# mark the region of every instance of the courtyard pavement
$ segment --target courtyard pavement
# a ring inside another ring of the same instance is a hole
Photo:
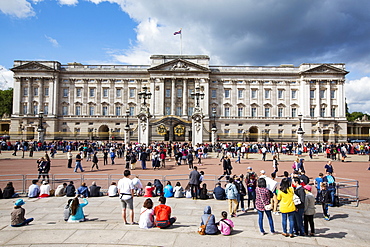
[[[23,206],[26,210],[26,217],[36,218],[30,225],[18,228],[10,227],[10,215],[15,200],[9,199],[0,200],[0,245],[5,246],[117,246],[121,245],[136,246],[218,246],[226,247],[231,246],[370,246],[370,224],[369,205],[364,204],[359,207],[344,206],[330,208],[331,221],[323,220],[321,206],[316,206],[316,216],[315,220],[316,236],[312,237],[302,237],[286,238],[280,234],[276,235],[269,234],[261,236],[258,229],[258,216],[256,212],[239,213],[238,218],[232,218],[235,225],[234,230],[231,236],[201,236],[196,232],[205,206],[210,205],[218,221],[222,211],[227,209],[227,201],[207,200],[194,200],[183,198],[169,198],[166,204],[172,207],[172,215],[178,218],[176,223],[168,229],[141,229],[136,225],[125,225],[122,220],[119,198],[104,197],[88,198],[89,204],[84,208],[88,221],[79,223],[68,223],[63,220],[63,208],[69,198],[63,197],[54,197],[38,199],[23,198],[27,204]],[[146,198],[140,197],[134,197],[135,221],[139,221],[139,214],[141,206]],[[281,216],[274,216],[275,230],[282,232],[281,223]],[[265,231],[269,232],[267,218],[264,222]],[[158,204],[158,198],[152,198],[155,204]]]

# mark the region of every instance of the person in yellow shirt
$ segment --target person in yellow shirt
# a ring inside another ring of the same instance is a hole
[[[288,237],[288,236],[293,237],[294,221],[294,213],[296,210],[296,208],[293,200],[294,190],[290,185],[289,179],[285,178],[281,181],[280,185],[280,189],[277,194],[277,199],[279,202],[280,207],[280,211],[282,215],[282,225],[283,231],[282,235]],[[287,219],[289,219],[289,235],[287,232]]]

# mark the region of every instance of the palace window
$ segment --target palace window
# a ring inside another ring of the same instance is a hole
[[[265,117],[270,117],[270,108],[265,108]]]
[[[182,114],[182,107],[176,107],[176,114],[177,116],[181,116]]]
[[[278,92],[278,99],[283,99],[283,91],[285,90],[279,89]]]
[[[178,88],[177,91],[177,97],[179,98],[183,97],[183,93],[181,92],[183,92],[182,88]]]
[[[34,96],[38,96],[38,87],[35,87],[34,90]]]
[[[230,98],[230,90],[229,89],[225,89],[224,91],[225,95],[225,98]]]
[[[240,89],[238,89],[238,98],[241,99],[243,98],[243,94],[244,90]]]
[[[171,107],[167,106],[165,108],[165,115],[171,115]]]
[[[324,89],[322,90],[320,90],[320,99],[324,99],[325,98],[326,90]]]
[[[278,117],[283,117],[283,108],[278,108]]]
[[[253,117],[257,117],[257,108],[253,107],[251,109],[251,116]]]
[[[251,97],[252,99],[256,99],[257,97],[257,90],[256,89],[252,89],[251,92]]]
[[[165,92],[165,97],[169,98],[170,96],[171,98],[171,89],[166,89]]]
[[[107,106],[103,106],[102,109],[102,114],[103,116],[107,116],[108,114],[108,107]]]
[[[336,90],[331,90],[330,93],[330,97],[331,99],[335,99],[336,94]]]
[[[290,110],[292,110],[291,114],[292,112],[292,116],[293,118],[297,116],[297,108],[293,108]]]
[[[115,113],[116,116],[121,116],[121,107],[120,106],[116,106],[115,111],[116,115]]]
[[[23,96],[28,96],[28,87],[25,87],[23,90]]]
[[[296,99],[297,97],[297,90],[292,90],[291,93],[291,97],[292,99]]]
[[[331,108],[331,117],[336,117],[336,108]]]
[[[118,88],[116,90],[116,96],[117,98],[121,97],[122,93],[122,89]]]
[[[62,115],[64,116],[68,115],[68,106],[62,106]]]
[[[211,98],[216,98],[217,96],[217,90],[213,89],[211,91]]]
[[[81,106],[76,106],[75,113],[75,115],[80,116],[81,114]]]
[[[103,97],[108,97],[108,88],[103,88]]]
[[[64,88],[63,91],[63,97],[68,97],[68,93],[69,94],[68,88]]]
[[[230,117],[230,108],[229,107],[225,107],[225,109],[224,113],[225,117]]]
[[[315,107],[311,107],[310,110],[310,117],[314,117],[315,115]]]
[[[89,114],[90,116],[94,116],[95,114],[95,107],[94,106],[90,106],[89,109]]]
[[[77,88],[76,91],[76,97],[81,97],[81,93],[82,89],[81,88]]]
[[[89,96],[91,97],[95,97],[95,88],[90,88],[89,91]]]
[[[49,96],[49,87],[45,87],[44,90],[44,94],[45,96]]]
[[[129,96],[130,98],[134,98],[135,96],[135,89],[134,88],[130,88],[129,91]]]
[[[320,117],[325,117],[325,111],[326,111],[325,107],[321,107],[323,108],[320,108]]]
[[[314,99],[315,97],[315,90],[310,90],[310,99]]]
[[[243,117],[243,109],[244,108],[240,107],[238,109],[238,117]]]
[[[265,89],[265,99],[269,99],[270,97],[270,90],[269,89]]]

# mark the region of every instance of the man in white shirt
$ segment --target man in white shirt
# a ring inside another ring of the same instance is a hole
[[[128,207],[130,211],[130,213],[131,225],[136,224],[137,224],[134,220],[133,202],[134,192],[134,186],[132,180],[129,178],[131,174],[130,170],[125,170],[124,173],[124,178],[120,179],[118,183],[118,187],[119,197],[121,202],[122,208],[122,217],[125,224],[129,224],[126,219],[126,208]]]

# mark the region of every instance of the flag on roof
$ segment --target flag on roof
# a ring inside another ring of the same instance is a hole
[[[174,35],[181,34],[181,28],[179,31],[175,32],[174,31]]]

